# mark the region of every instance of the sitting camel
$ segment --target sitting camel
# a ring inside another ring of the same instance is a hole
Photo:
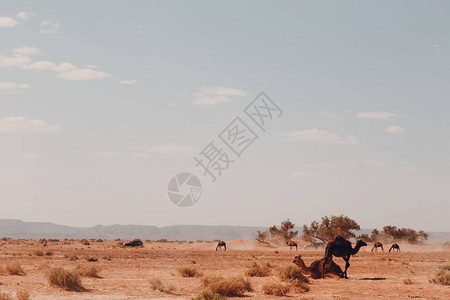
[[[223,241],[219,241],[216,248],[216,252],[219,248],[220,250],[223,246],[225,252],[226,250],[226,243]]]
[[[325,274],[323,271],[328,260],[332,260],[332,256],[341,257],[345,260],[346,264],[344,273],[344,277],[348,280],[347,274],[347,270],[350,265],[349,260],[351,256],[357,254],[359,250],[362,246],[367,246],[367,244],[361,240],[358,240],[354,249],[350,242],[341,236],[338,236],[333,240],[327,244],[324,257],[325,259],[322,266],[322,277],[324,278]]]
[[[292,241],[287,241],[286,243],[290,248],[291,251],[293,247],[295,247],[297,252],[298,248],[298,246],[296,242]]]
[[[311,263],[310,267],[307,267],[304,263],[300,255],[296,255],[294,259],[293,263],[300,267],[306,275],[310,275],[313,279],[317,279],[322,278],[322,269],[325,258],[323,258],[320,260],[316,260]],[[329,260],[325,265],[325,274],[333,274],[338,276],[342,278],[344,274],[342,270],[333,260]]]
[[[391,252],[391,250],[397,249],[397,252],[400,252],[400,248],[398,244],[395,243],[390,247],[389,252]]]
[[[376,242],[373,247],[371,251],[373,251],[375,249],[376,252],[377,250],[377,249],[381,247],[382,251],[384,251],[383,246],[381,242]]]

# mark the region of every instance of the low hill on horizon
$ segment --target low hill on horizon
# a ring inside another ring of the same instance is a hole
[[[26,222],[15,219],[0,219],[0,238],[5,237],[17,239],[39,239],[43,238],[66,239],[84,239],[98,238],[111,240],[119,238],[122,239],[130,239],[139,238],[145,240],[159,240],[159,239],[192,241],[201,240],[232,240],[236,239],[243,240],[255,240],[258,230],[266,230],[268,227],[234,226],[220,225],[216,226],[204,225],[176,225],[159,227],[148,225],[120,225],[118,224],[105,226],[101,225],[90,227],[77,227],[61,225],[49,222]],[[450,232],[428,232],[430,235],[427,243],[444,243],[450,240]],[[366,233],[370,233],[370,229],[362,229],[356,234]],[[300,233],[302,228],[296,228]]]

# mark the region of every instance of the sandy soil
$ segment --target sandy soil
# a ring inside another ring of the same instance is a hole
[[[11,292],[22,290],[29,291],[32,299],[190,299],[203,289],[200,277],[184,278],[177,274],[178,267],[192,267],[203,273],[203,276],[243,276],[245,270],[254,262],[262,264],[269,262],[272,267],[272,276],[260,278],[249,278],[255,291],[247,294],[252,299],[280,299],[280,297],[262,295],[261,287],[264,283],[279,282],[277,275],[278,271],[287,266],[293,265],[292,260],[296,253],[301,253],[306,265],[323,256],[323,250],[304,250],[301,246],[297,252],[283,245],[277,246],[268,246],[248,241],[227,241],[228,251],[214,251],[216,243],[145,243],[143,248],[120,248],[117,241],[91,242],[91,246],[85,246],[79,241],[48,242],[46,247],[38,241],[0,241],[0,266],[4,266],[18,261],[27,274],[22,276],[8,275],[4,273],[0,277],[0,290]],[[370,244],[350,260],[351,266],[348,272],[350,279],[330,278],[311,281],[310,292],[302,294],[288,294],[291,299],[426,299],[450,299],[450,288],[430,283],[429,280],[441,264],[447,264],[450,257],[450,249],[440,245],[425,245],[421,246],[401,245],[402,253],[370,252],[372,247]],[[49,267],[61,267],[72,269],[78,265],[88,266],[93,264],[101,268],[100,278],[82,278],[82,284],[87,290],[83,292],[71,292],[52,287],[46,281],[44,274]],[[149,283],[149,278],[158,278],[176,287],[174,294],[168,294],[152,290]],[[50,256],[37,256],[31,254],[36,250],[49,251],[54,253]],[[76,254],[80,260],[70,261],[65,255]],[[97,257],[99,262],[87,262],[86,257]],[[340,257],[334,259],[342,268],[345,264]],[[411,279],[413,284],[404,284],[403,279]],[[103,258],[106,254],[113,258],[109,261]]]

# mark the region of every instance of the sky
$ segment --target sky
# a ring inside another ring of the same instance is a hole
[[[327,215],[346,215],[356,220],[363,228],[379,228],[389,225],[432,231],[450,231],[450,123],[449,119],[450,35],[449,2],[445,1],[154,1],[2,1],[0,8],[0,205],[0,217],[81,226],[120,224],[166,225],[185,224],[268,226],[289,218],[299,226]],[[178,207],[169,200],[167,188],[172,177],[182,172],[192,173],[201,181],[202,193],[197,203],[189,207]],[[239,156],[235,155],[219,136],[237,116],[258,136]],[[243,111],[262,91],[283,111],[274,115],[263,132]],[[211,142],[233,162],[213,181],[195,161]]]

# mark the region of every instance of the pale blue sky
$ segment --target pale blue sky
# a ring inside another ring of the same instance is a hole
[[[271,225],[289,217],[300,226],[326,214],[344,214],[354,218],[365,228],[381,227],[388,224],[428,230],[449,230],[450,164],[449,84],[450,22],[448,15],[450,3],[443,1],[244,1],[71,1],[1,1],[0,14],[0,218],[18,218],[27,221],[50,221],[69,225],[130,224],[172,225],[177,224]],[[261,91],[265,91],[284,111],[284,115],[270,124],[269,128],[216,183],[210,184],[194,166],[193,156],[209,143]],[[174,174],[196,171],[204,185],[204,195],[194,207],[182,209],[175,206],[167,199],[166,185]]]

